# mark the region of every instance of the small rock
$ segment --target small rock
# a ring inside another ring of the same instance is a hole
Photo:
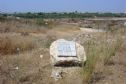
[[[41,60],[43,57],[43,55],[40,55]]]
[[[59,69],[53,69],[51,76],[53,78],[54,78],[55,81],[57,81],[62,78],[62,71]]]
[[[17,70],[19,69],[19,68],[18,66],[13,69]]]

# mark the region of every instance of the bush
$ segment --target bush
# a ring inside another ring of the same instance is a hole
[[[41,26],[45,26],[45,21],[44,23],[43,19],[37,19],[35,20],[37,25]]]
[[[6,20],[6,18],[2,16],[0,16],[0,20],[1,22]]]

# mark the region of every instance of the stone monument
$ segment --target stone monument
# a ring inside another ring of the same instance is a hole
[[[51,58],[50,56],[52,64],[52,65],[56,66],[60,66],[64,65],[62,66],[66,66],[69,65],[67,66],[72,65],[82,65],[82,62],[83,64],[86,60],[86,57],[84,47],[77,43],[78,42],[63,40],[65,39],[60,39],[55,41],[51,44],[50,49],[50,54]]]

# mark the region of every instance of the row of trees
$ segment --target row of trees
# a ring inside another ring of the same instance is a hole
[[[89,12],[85,13],[80,13],[76,11],[74,12],[68,12],[70,13],[66,12],[60,13],[55,12],[51,13],[43,13],[45,12],[33,13],[29,12],[25,13],[17,13],[10,14],[8,15],[12,15],[17,17],[28,18],[57,18],[55,19],[60,18],[88,18],[92,17],[90,18],[101,17],[126,17],[126,13],[87,13]],[[9,14],[4,14],[2,15],[6,16]]]

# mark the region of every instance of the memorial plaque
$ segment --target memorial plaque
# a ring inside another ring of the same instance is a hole
[[[77,57],[76,49],[76,45],[75,42],[69,41],[67,42],[58,42],[57,46],[58,52],[58,57]]]

